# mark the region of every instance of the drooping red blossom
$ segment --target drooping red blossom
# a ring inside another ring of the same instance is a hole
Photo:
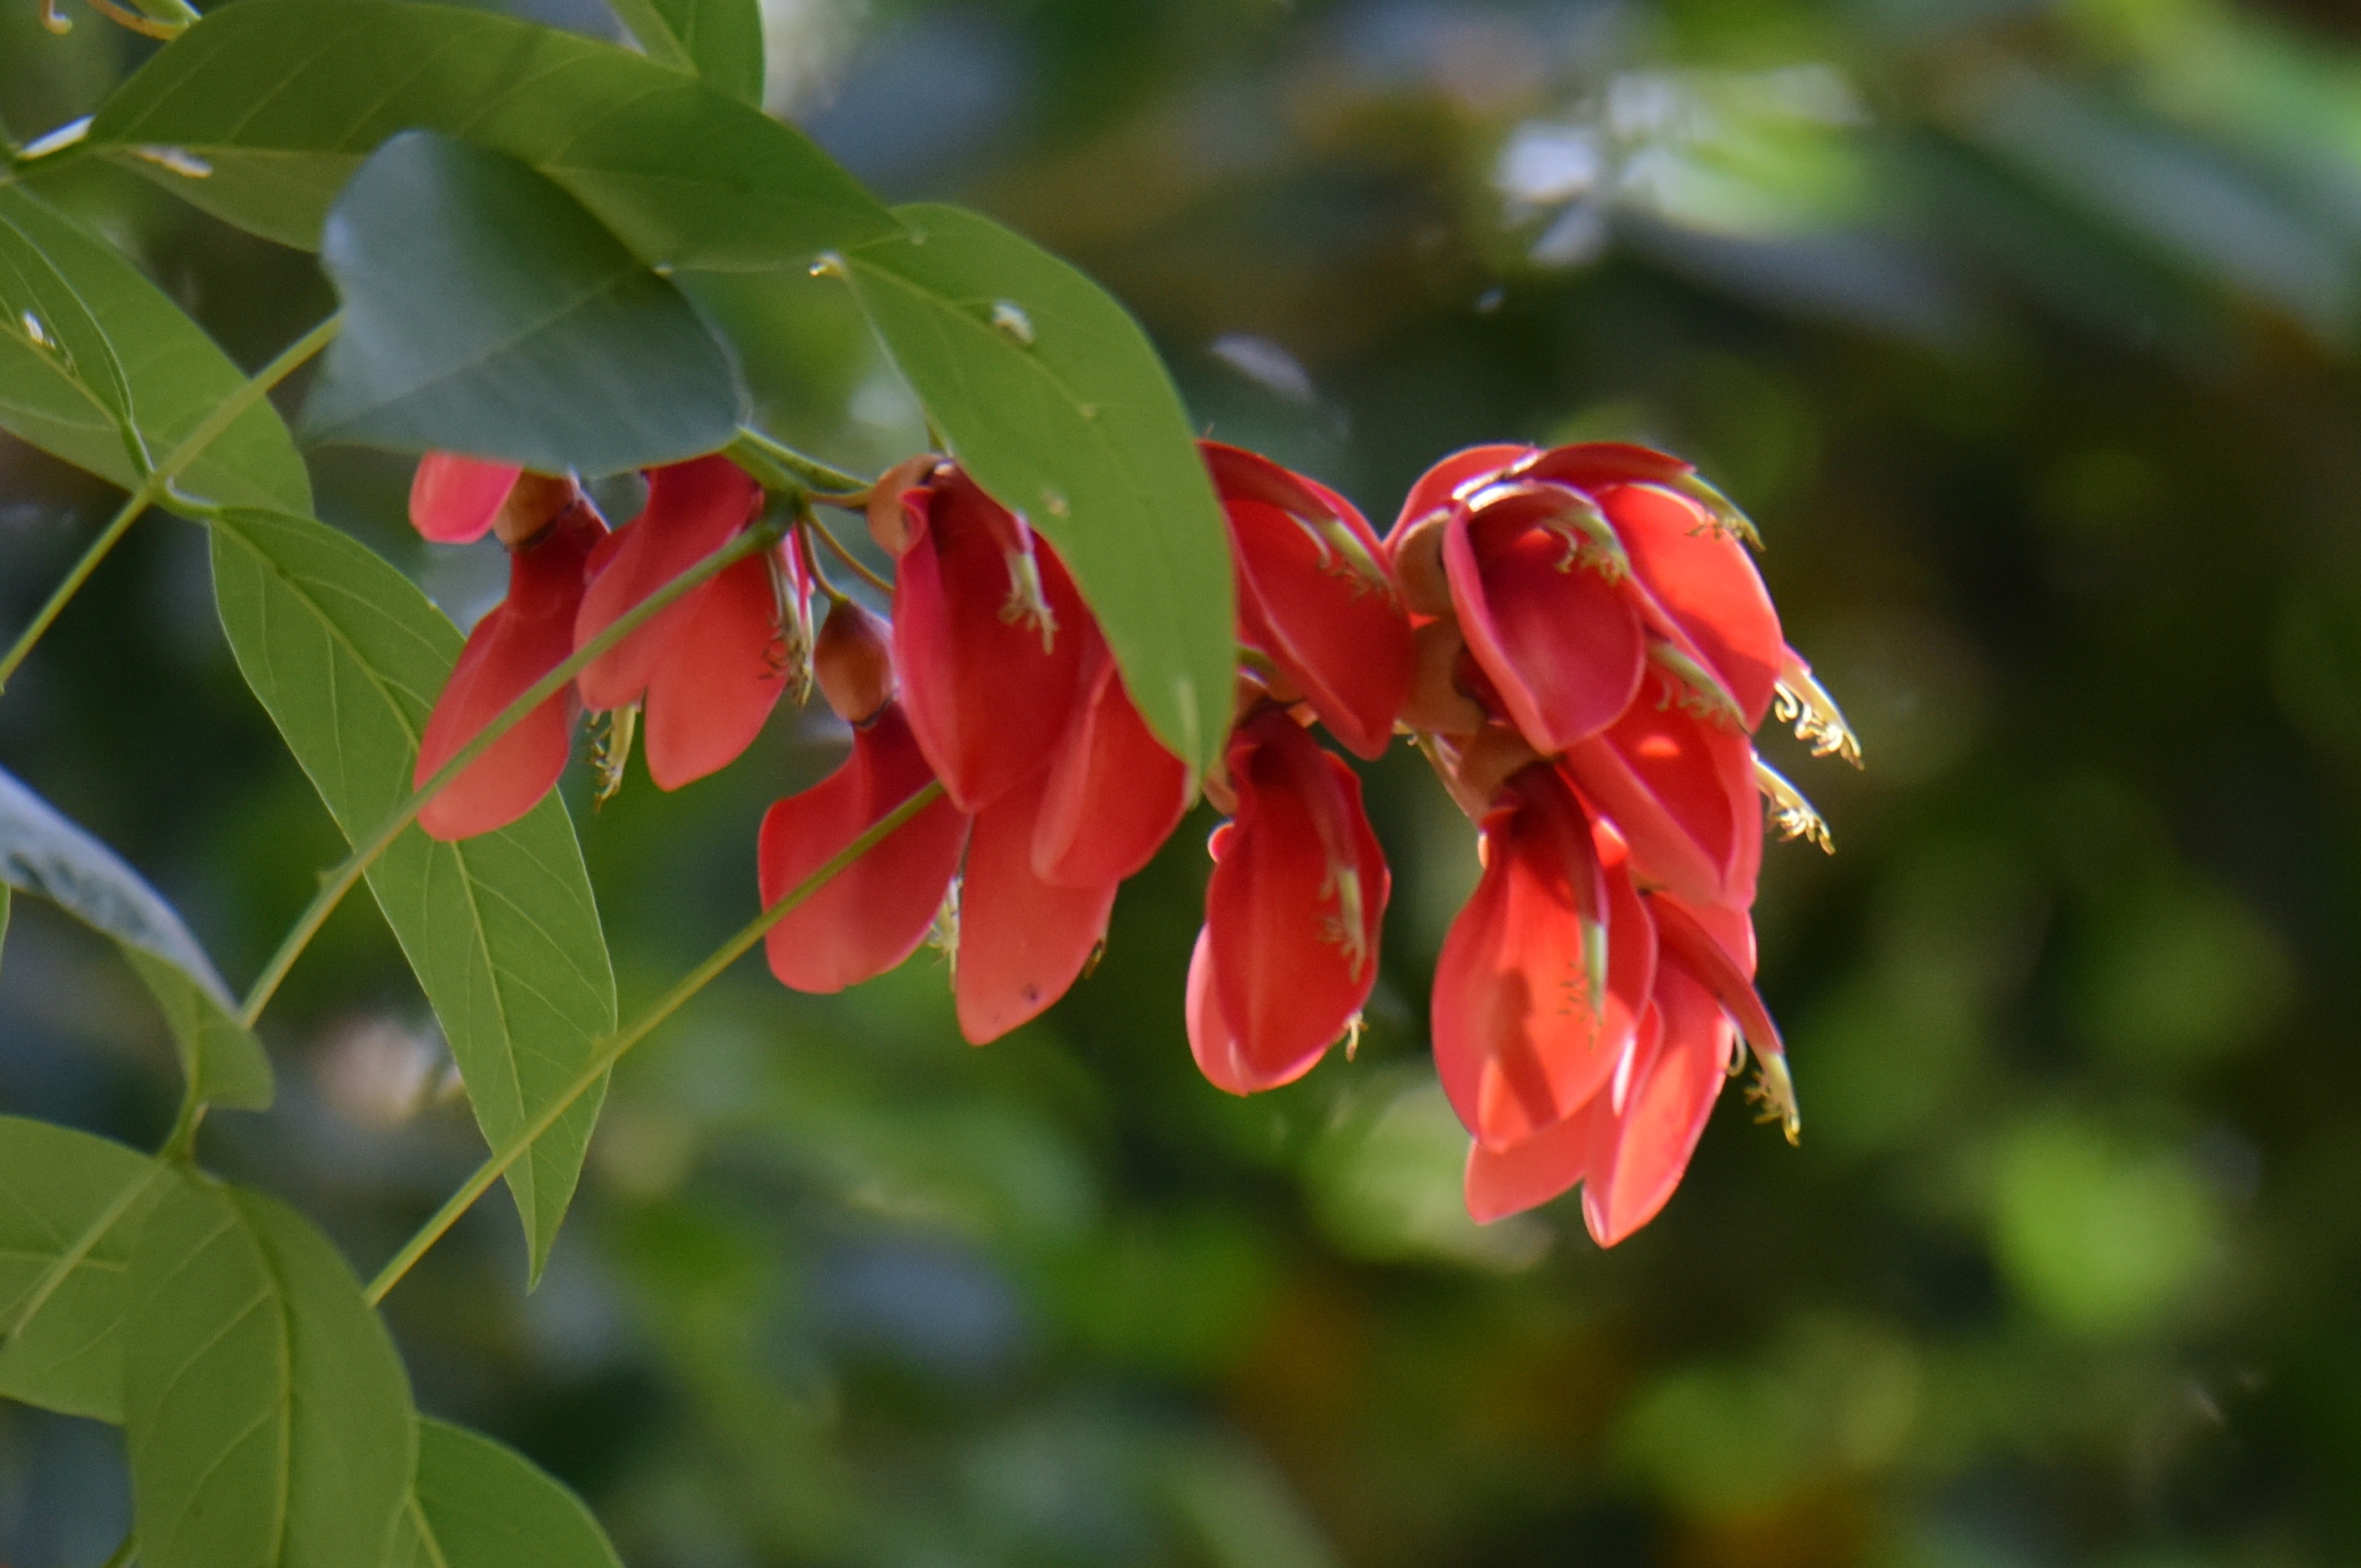
[[[791,660],[785,643],[776,575],[797,604],[809,594],[802,563],[794,552],[776,549],[740,560],[669,606],[584,667],[577,680],[585,706],[601,710],[644,706],[649,772],[660,787],[672,790],[725,766],[751,744],[786,685]],[[763,502],[760,487],[727,458],[717,455],[651,470],[647,503],[640,516],[613,535],[591,564],[594,578],[576,621],[576,646],[588,642],[665,584],[719,549],[757,519]]]
[[[893,969],[914,953],[933,926],[969,837],[970,819],[946,798],[938,798],[831,878],[765,935],[766,955],[774,975],[792,990],[831,993]],[[853,732],[852,751],[841,765],[816,786],[772,805],[762,824],[758,850],[760,893],[765,905],[776,902],[934,778],[898,703],[889,703]]]
[[[1582,1184],[1587,1224],[1603,1245],[1619,1241],[1658,1212],[1676,1184],[1743,1038],[1762,1072],[1755,1094],[1794,1135],[1795,1102],[1778,1037],[1754,989],[1752,917],[1767,791],[1783,830],[1827,840],[1807,802],[1755,758],[1750,733],[1773,707],[1821,751],[1858,756],[1841,717],[1783,640],[1776,613],[1746,550],[1752,528],[1682,460],[1632,445],[1593,444],[1548,449],[1493,445],[1454,455],[1420,479],[1387,542],[1417,627],[1414,683],[1403,711],[1457,802],[1480,824],[1486,869],[1438,963],[1433,1016],[1438,1069],[1474,1139],[1466,1182],[1471,1214],[1495,1220]]]
[[[606,530],[588,504],[570,505],[533,539],[511,549],[510,592],[474,628],[423,732],[412,787],[420,788],[505,709],[564,662],[572,652],[575,618],[585,590],[587,564]],[[577,704],[569,685],[544,700],[427,803],[419,818],[423,829],[436,839],[456,840],[495,830],[524,816],[554,786],[568,760]]]
[[[1237,726],[1225,762],[1237,809],[1212,841],[1216,864],[1208,886],[1206,920],[1192,958],[1188,988],[1187,1028],[1199,1066],[1216,1086],[1242,1095],[1301,1078],[1353,1025],[1375,983],[1382,915],[1390,892],[1389,872],[1364,815],[1357,778],[1279,707],[1264,705]]]
[[[1411,674],[1411,628],[1385,548],[1360,512],[1335,492],[1255,454],[1210,440],[1200,443],[1230,524],[1242,641],[1271,660],[1284,682],[1302,697],[1348,751],[1373,760],[1389,744]]]
[[[1081,699],[1083,655],[1094,632],[1064,566],[1027,523],[986,495],[963,471],[945,464],[904,493],[893,608],[895,656],[910,726],[951,798],[963,811],[977,811],[1045,765]]]
[[[1481,825],[1484,870],[1478,887],[1452,927],[1437,963],[1432,1007],[1434,1052],[1442,1081],[1463,1122],[1488,1148],[1506,1149],[1576,1115],[1605,1087],[1632,1042],[1656,976],[1654,920],[1632,883],[1628,856],[1618,836],[1596,833],[1588,815],[1557,773],[1536,762],[1509,780]]]
[[[519,466],[496,464],[444,452],[430,452],[423,456],[414,473],[409,500],[410,519],[422,536],[435,543],[469,543],[488,534],[522,471]]]

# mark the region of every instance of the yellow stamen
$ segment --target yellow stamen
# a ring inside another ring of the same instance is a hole
[[[594,733],[591,761],[595,777],[593,808],[601,807],[621,789],[635,735],[640,710],[638,704],[631,704],[609,711],[594,719]]]
[[[1762,1124],[1778,1123],[1790,1146],[1799,1145],[1801,1120],[1793,1080],[1781,1053],[1756,1051],[1757,1080],[1744,1091],[1747,1102],[1759,1107],[1756,1121]]]
[[[1734,697],[1713,674],[1672,643],[1662,639],[1650,638],[1647,650],[1649,659],[1673,677],[1679,689],[1675,695],[1682,709],[1703,720],[1742,732],[1746,729],[1744,717]]]
[[[1792,724],[1796,737],[1810,743],[1814,756],[1836,755],[1858,769],[1863,765],[1859,741],[1838,706],[1801,658],[1787,651],[1774,691],[1774,713],[1782,722]]]
[[[1048,603],[1038,560],[1028,537],[1023,545],[1004,552],[1010,579],[1010,593],[999,614],[1002,622],[1013,625],[1032,625],[1039,630],[1045,654],[1053,651],[1057,624],[1053,610]]]
[[[1830,854],[1835,853],[1831,835],[1824,819],[1803,794],[1779,772],[1758,757],[1753,763],[1756,784],[1770,806],[1772,821],[1785,840],[1806,839]]]
[[[1727,496],[1694,472],[1671,481],[1664,488],[1705,508],[1710,520],[1703,526],[1716,532],[1735,537],[1758,553],[1764,548],[1761,534],[1753,522]]]

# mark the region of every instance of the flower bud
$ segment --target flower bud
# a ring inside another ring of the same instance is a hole
[[[926,482],[941,461],[937,454],[922,453],[906,459],[883,475],[872,486],[865,507],[869,532],[879,546],[898,558],[912,543],[912,525],[901,499],[906,491]]]
[[[1402,590],[1405,607],[1415,616],[1441,616],[1452,613],[1453,606],[1443,558],[1443,543],[1449,519],[1448,510],[1437,510],[1418,521],[1400,535],[1393,547],[1393,561]]]
[[[817,640],[812,659],[816,680],[831,709],[848,722],[861,726],[875,717],[895,697],[895,685],[888,622],[854,601],[841,598],[833,605]]]
[[[1459,684],[1457,677],[1466,645],[1455,620],[1442,618],[1421,626],[1413,634],[1414,673],[1400,720],[1416,732],[1467,736],[1480,729],[1486,721],[1484,709]]]
[[[572,477],[526,471],[520,474],[492,521],[492,532],[506,546],[514,549],[536,540],[556,518],[583,498]]]

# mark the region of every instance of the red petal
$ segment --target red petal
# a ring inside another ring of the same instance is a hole
[[[511,553],[511,595],[479,621],[471,633],[422,735],[412,788],[421,786],[507,707],[570,655],[575,612],[584,589],[585,563],[602,530],[587,507],[571,509],[533,544]],[[554,694],[493,744],[423,807],[419,823],[431,837],[445,840],[465,839],[508,825],[530,811],[560,776],[570,752],[575,703],[569,687]]]
[[[1272,659],[1347,749],[1373,760],[1389,745],[1395,718],[1407,696],[1412,663],[1410,625],[1384,550],[1363,517],[1343,499],[1250,454],[1221,449],[1230,455],[1217,466],[1235,553],[1243,630]],[[1230,486],[1257,471],[1251,465],[1272,471],[1256,488],[1258,492],[1301,492],[1301,500],[1285,509],[1254,494],[1233,494]]]
[[[1096,639],[1084,678],[1088,695],[1049,771],[1031,850],[1034,871],[1045,881],[1060,886],[1088,888],[1117,883],[1143,868],[1179,824],[1191,801],[1186,766],[1157,740],[1138,715],[1103,642]]]
[[[1444,557],[1454,603],[1471,652],[1495,685],[1509,716],[1536,749],[1545,754],[1559,753],[1606,727],[1631,703],[1645,669],[1645,644],[1639,610],[1631,597],[1589,566],[1567,564],[1568,542],[1544,525],[1561,510],[1545,493],[1518,493],[1506,497],[1473,514],[1455,514],[1444,536]]]
[[[1357,778],[1282,713],[1268,707],[1243,726],[1228,759],[1239,806],[1207,888],[1207,918],[1219,1015],[1225,1020],[1245,1072],[1265,1081],[1282,1081],[1305,1070],[1345,1029],[1365,1003],[1376,978],[1380,921],[1389,891],[1389,872],[1362,811]]]
[[[1116,889],[1115,881],[1082,889],[1050,885],[1034,874],[1031,851],[1047,775],[1038,774],[998,798],[975,818],[963,873],[954,989],[961,1029],[976,1045],[996,1038],[1047,1009],[1071,987],[1105,932]]]
[[[1439,1075],[1464,1124],[1489,1149],[1507,1149],[1574,1115],[1605,1087],[1633,1036],[1653,981],[1656,958],[1653,925],[1611,839],[1601,847],[1571,792],[1546,768],[1530,768],[1512,780],[1485,824],[1486,869],[1477,889],[1451,927],[1437,964],[1430,1017]],[[1604,911],[1608,992],[1601,1005],[1592,1003],[1590,936]]]
[[[773,973],[789,988],[810,992],[834,992],[892,969],[907,958],[924,939],[949,888],[968,835],[969,819],[939,797],[827,883],[772,928],[765,939]],[[762,896],[766,905],[775,902],[931,780],[932,776],[897,706],[888,706],[868,728],[857,731],[847,762],[818,785],[772,806],[762,825],[758,855]]]
[[[1746,547],[1696,504],[1654,486],[1611,487],[1597,493],[1598,503],[1614,525],[1637,576],[1653,599],[1679,628],[1740,706],[1750,729],[1760,725],[1770,703],[1784,650],[1777,614]]]
[[[1740,903],[1752,897],[1752,863],[1759,859],[1759,809],[1752,781],[1752,749],[1746,736],[1698,718],[1680,706],[1678,684],[1660,672],[1651,671],[1637,698],[1610,729],[1573,747],[1564,759],[1564,768],[1593,805],[1612,820],[1631,846],[1637,874],[1698,904]]]
[[[738,562],[689,595],[650,670],[645,696],[647,762],[652,778],[663,789],[673,790],[734,762],[758,734],[786,685],[786,665],[775,593],[766,560],[759,554]]]
[[[1488,1149],[1479,1141],[1471,1145],[1464,1179],[1465,1201],[1472,1219],[1485,1224],[1555,1199],[1588,1177],[1592,1166],[1613,1157],[1615,1125],[1603,1095],[1572,1115],[1504,1149]],[[1627,1064],[1641,1054],[1653,1055],[1656,1014],[1652,1007],[1644,1014],[1639,1034],[1624,1047],[1621,1060]]]
[[[1514,444],[1492,444],[1466,448],[1434,464],[1414,483],[1385,542],[1390,551],[1409,528],[1435,512],[1449,510],[1460,491],[1470,489],[1537,455],[1534,448]]]
[[[409,502],[411,521],[423,538],[439,543],[466,543],[481,539],[490,529],[522,469],[519,466],[495,464],[447,453],[433,452],[423,457],[415,472]]]
[[[894,602],[895,659],[911,728],[952,798],[963,810],[975,811],[1046,763],[1080,699],[1082,658],[1092,633],[1084,607],[1055,554],[959,472],[939,479],[920,497],[926,518],[898,561]],[[1028,544],[1053,625],[1046,630],[1018,598],[1024,552]]]
[[[1726,937],[1730,910],[1696,910],[1676,897],[1657,894],[1649,899],[1663,945],[1665,973],[1676,970],[1703,988],[1733,1020],[1751,1047],[1764,1054],[1783,1054],[1784,1047],[1779,1032],[1751,981],[1752,938],[1751,921],[1745,924],[1743,962]]]
[[[1700,1137],[1726,1076],[1733,1043],[1730,1025],[1711,996],[1679,970],[1668,967],[1659,975],[1654,997],[1661,1022],[1661,1043],[1650,1059],[1638,1066],[1620,1117],[1600,1111],[1606,1125],[1598,1133],[1592,1169],[1584,1190],[1585,1223],[1600,1246],[1612,1246],[1652,1219],[1671,1197]]]
[[[717,455],[650,471],[648,503],[639,518],[620,531],[594,565],[596,575],[576,623],[576,646],[589,641],[653,592],[719,548],[757,516],[763,502],[761,488],[725,457]],[[690,603],[676,601],[588,664],[577,680],[587,706],[599,710],[624,706],[642,697],[666,643],[689,618]]]
[[[1602,442],[1570,444],[1536,454],[1518,469],[1517,477],[1547,480],[1593,491],[1616,484],[1672,482],[1695,472],[1694,465],[1669,455],[1632,444]]]

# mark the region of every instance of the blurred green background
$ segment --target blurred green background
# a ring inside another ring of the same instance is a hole
[[[1829,817],[1840,852],[1775,849],[1761,898],[1764,990],[1787,1028],[1807,1120],[1800,1151],[1724,1100],[1681,1192],[1652,1227],[1602,1255],[1570,1202],[1479,1231],[1458,1207],[1463,1144],[1423,1052],[1432,958],[1475,872],[1470,832],[1404,748],[1367,773],[1398,884],[1368,1038],[1285,1091],[1238,1102],[1197,1078],[1181,1033],[1180,984],[1205,873],[1202,811],[1122,897],[1104,963],[1042,1023],[983,1051],[960,1043],[936,956],[838,1000],[791,997],[748,964],[624,1065],[547,1283],[528,1298],[512,1212],[490,1198],[388,1303],[424,1408],[511,1440],[584,1492],[636,1568],[855,1565],[1802,1564],[2165,1568],[2361,1562],[2361,1129],[2349,1108],[2361,932],[2361,15],[2345,0],[768,0],[771,99],[886,195],[969,201],[1090,269],[1148,322],[1203,425],[1335,483],[1383,524],[1427,461],[1477,439],[1643,438],[1690,455],[1761,521],[1788,631],[1850,708],[1871,761],[1861,776],[1765,742]],[[235,983],[249,978],[338,845],[225,655],[193,529],[144,522],[0,701],[0,762],[122,850],[183,908]],[[356,902],[330,927],[265,1024],[283,1077],[280,1108],[208,1124],[207,1158],[299,1202],[370,1270],[479,1157],[431,1020],[374,911]],[[626,992],[643,1002],[751,913],[758,812],[831,766],[843,737],[824,715],[785,712],[738,767],[669,797],[635,777],[583,830]],[[110,948],[23,899],[0,966],[0,1107],[152,1144],[175,1094],[162,1029]],[[871,471],[922,443],[915,410],[832,282],[787,274],[705,285],[700,299],[769,365],[758,390],[774,431]],[[334,303],[313,265],[91,170],[60,190],[253,367]],[[22,1568],[96,1563],[120,1537],[127,1498],[112,1431],[0,1409],[0,1559]],[[86,112],[149,47],[82,13],[70,38],[41,32],[33,0],[0,0],[0,116],[21,140]],[[114,502],[102,488],[0,438],[0,626],[20,625]],[[500,591],[498,549],[428,550],[401,521],[406,462],[315,451],[323,512],[403,565],[464,624]],[[611,32],[595,0],[547,0],[543,20]]]

